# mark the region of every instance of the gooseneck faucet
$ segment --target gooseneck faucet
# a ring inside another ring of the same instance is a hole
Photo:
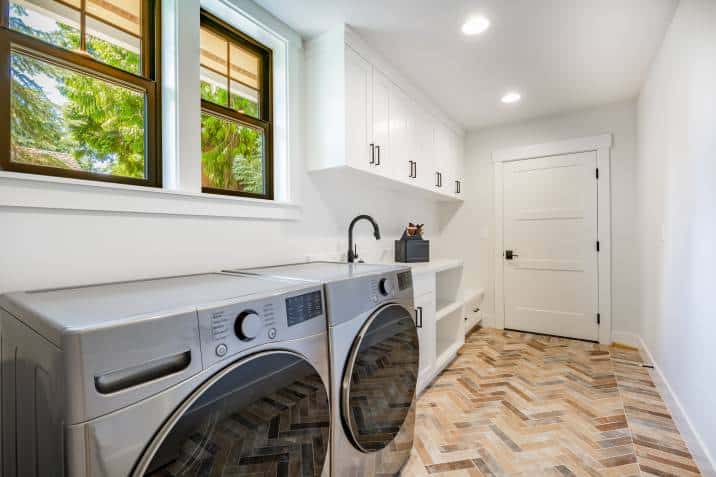
[[[355,224],[360,220],[368,220],[372,224],[374,232],[374,236],[376,240],[380,240],[381,237],[379,227],[375,220],[371,216],[364,214],[359,215],[352,220],[349,226],[348,233],[348,248],[347,259],[348,263],[353,263],[358,258],[357,251],[357,247],[354,251],[353,236],[353,229]]]

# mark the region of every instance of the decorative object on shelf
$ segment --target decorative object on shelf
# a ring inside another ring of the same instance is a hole
[[[404,263],[429,262],[429,241],[422,238],[424,224],[417,224],[409,223],[400,239],[395,241],[395,261]]]

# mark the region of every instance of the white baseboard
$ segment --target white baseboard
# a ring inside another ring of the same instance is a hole
[[[653,381],[662,398],[670,411],[673,419],[687,446],[692,454],[693,459],[705,477],[716,477],[716,462],[705,445],[699,434],[695,429],[691,420],[686,413],[678,397],[670,384],[662,372],[654,357],[643,339],[637,335],[639,343],[637,345],[643,353],[645,362],[653,365],[654,369],[650,372]],[[615,334],[614,341],[623,341],[617,339]]]
[[[635,333],[630,332],[618,331],[612,331],[612,341],[617,343],[639,348],[641,344],[641,339],[639,335]]]

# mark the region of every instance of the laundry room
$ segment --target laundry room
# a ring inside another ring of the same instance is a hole
[[[716,134],[716,3],[712,0],[446,0],[0,0],[0,320],[0,476],[468,476],[716,476],[716,390],[716,330],[710,298],[716,278]]]

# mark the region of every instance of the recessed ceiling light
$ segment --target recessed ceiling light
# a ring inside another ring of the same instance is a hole
[[[501,99],[502,102],[508,104],[514,103],[518,102],[521,98],[520,94],[516,92],[507,92]]]
[[[462,28],[462,32],[466,35],[476,35],[482,33],[488,29],[490,25],[490,21],[486,18],[482,16],[477,16],[469,19],[463,24]]]

